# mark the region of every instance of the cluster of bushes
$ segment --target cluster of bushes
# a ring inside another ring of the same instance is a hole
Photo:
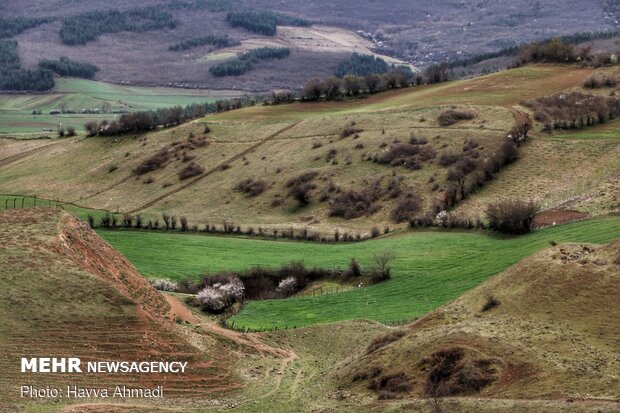
[[[274,36],[277,31],[277,25],[288,25],[306,27],[313,25],[310,21],[301,18],[284,15],[265,10],[240,10],[236,11],[232,11],[227,14],[226,19],[233,27],[241,27],[249,31],[269,36]]]
[[[0,90],[25,90],[42,91],[51,89],[54,85],[53,72],[45,69],[31,70],[22,69],[20,59],[17,50],[18,43],[14,40],[0,40]]]
[[[240,108],[245,105],[253,104],[255,102],[245,97],[241,99],[233,99],[221,100],[214,103],[207,102],[200,104],[196,103],[188,105],[184,107],[179,106],[168,108],[163,108],[149,111],[133,112],[124,114],[117,120],[108,121],[103,119],[102,122],[90,121],[85,124],[85,128],[88,136],[107,136],[133,132],[135,133],[144,132],[155,129],[160,126],[168,127],[176,125],[189,120],[204,117],[206,114],[226,111]]]
[[[187,39],[179,43],[169,46],[169,51],[181,51],[205,45],[212,45],[218,48],[221,48],[241,44],[237,41],[231,41],[226,34],[225,36],[218,35],[209,35],[204,37],[193,38]]]
[[[396,223],[408,222],[411,221],[420,210],[422,206],[422,199],[416,194],[412,192],[407,192],[396,204],[392,210],[390,216],[392,221]]]
[[[329,215],[346,219],[351,219],[363,216],[370,216],[381,208],[375,204],[379,199],[382,194],[381,190],[376,188],[376,185],[371,185],[370,187],[362,190],[354,191],[356,190],[342,191],[330,200],[330,204]]]
[[[518,67],[530,63],[568,63],[581,62],[582,64],[596,67],[607,64],[613,64],[617,63],[617,57],[612,54],[593,54],[590,47],[577,48],[574,43],[576,43],[575,39],[567,38],[552,38],[554,39],[523,45],[520,48],[513,66]]]
[[[246,73],[253,69],[255,64],[262,60],[277,59],[282,59],[290,55],[290,49],[282,47],[260,47],[243,53],[237,57],[215,65],[209,68],[210,73],[216,77],[233,76],[238,76]]]
[[[292,197],[298,201],[300,205],[305,205],[309,203],[309,192],[317,187],[311,182],[318,176],[318,172],[314,171],[310,171],[303,173],[296,177],[291,179],[285,184],[288,189],[288,195]]]
[[[584,87],[589,88],[593,88],[614,87],[618,85],[618,79],[614,76],[609,74],[599,73],[594,73],[584,80]]]
[[[255,180],[252,178],[248,178],[243,180],[236,185],[235,190],[239,191],[249,197],[254,197],[259,195],[263,193],[268,187],[268,183],[260,179]]]
[[[179,174],[178,175],[180,180],[184,180],[192,177],[200,175],[204,172],[204,168],[200,165],[193,161],[192,161],[177,173]]]
[[[450,126],[457,123],[462,120],[470,120],[475,118],[476,114],[470,111],[450,109],[443,112],[438,116],[438,122],[442,127]]]
[[[196,295],[194,302],[204,311],[212,313],[220,313],[231,307],[234,304],[243,300],[245,287],[239,278],[232,276],[221,276],[219,277],[212,277],[205,280],[206,285]]]
[[[111,10],[90,12],[68,18],[64,20],[59,34],[63,43],[69,45],[81,45],[93,40],[102,34],[109,33],[115,33],[123,31],[140,32],[167,28],[171,29],[176,27],[177,23],[174,19],[171,14],[163,11],[158,7],[147,7],[149,8],[133,9],[125,11]]]
[[[609,97],[585,94],[577,92],[572,92],[553,95],[523,102],[523,104],[534,111],[536,121],[543,122],[545,130],[550,131],[554,129],[570,129],[581,128],[599,123],[603,123],[620,115],[620,99],[615,97]]]
[[[204,311],[215,313],[221,313],[229,309],[234,303],[242,303],[247,300],[283,299],[292,296],[305,288],[311,282],[326,280],[333,280],[339,282],[344,282],[366,276],[370,284],[378,283],[388,280],[391,274],[390,264],[391,256],[385,252],[374,255],[371,265],[364,271],[356,259],[352,259],[347,269],[332,268],[308,267],[301,261],[296,261],[276,267],[265,267],[257,266],[243,271],[233,272],[225,272],[203,275],[198,283],[191,279],[186,279],[177,284],[166,280],[151,280],[152,285],[161,290],[196,294],[196,296],[189,298],[189,302],[201,307]]]
[[[428,396],[435,398],[454,395],[477,393],[492,382],[497,379],[497,373],[494,367],[494,360],[490,359],[483,359],[467,356],[465,350],[459,347],[453,347],[440,350],[430,356],[425,358],[419,363],[419,367],[428,372],[426,383],[426,392]]]
[[[99,69],[96,65],[71,60],[66,57],[62,57],[58,60],[51,60],[47,59],[39,61],[39,68],[50,70],[61,76],[70,76],[91,79]]]
[[[392,166],[402,166],[408,169],[415,170],[421,169],[423,163],[431,160],[435,158],[437,154],[434,148],[428,142],[425,138],[417,138],[413,135],[408,142],[395,142],[391,144],[387,150],[379,154],[375,154],[372,159],[375,162]]]
[[[170,153],[168,148],[162,148],[154,154],[140,163],[132,172],[136,175],[142,175],[164,167],[170,159]]]
[[[487,212],[487,217],[489,221],[489,226],[493,229],[500,232],[517,235],[527,233],[531,231],[534,218],[538,211],[538,207],[534,202],[521,200],[505,200],[489,205]]]
[[[47,23],[53,20],[52,18],[44,17],[40,18],[20,17],[0,17],[0,38],[9,38],[15,36],[28,29],[33,28],[42,24]]]

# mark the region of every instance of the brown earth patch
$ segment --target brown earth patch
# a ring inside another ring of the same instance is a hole
[[[589,215],[588,213],[572,210],[564,210],[553,209],[545,211],[539,213],[535,216],[533,224],[535,228],[541,228],[545,227],[558,225],[567,223],[587,218]]]

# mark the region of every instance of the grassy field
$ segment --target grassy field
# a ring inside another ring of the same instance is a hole
[[[65,108],[76,110],[97,108],[102,112],[104,104],[108,106],[110,111],[127,111],[146,110],[216,100],[228,97],[239,96],[241,92],[231,91],[200,90],[160,87],[141,87],[115,84],[91,80],[71,78],[58,78],[54,88],[48,93],[26,94],[0,94],[0,134],[31,133],[41,133],[43,129],[57,129],[59,124],[74,127],[81,131],[85,122],[92,119],[109,119],[117,116],[110,113],[97,115],[89,114],[73,114],[49,115],[50,110]],[[34,110],[41,111],[42,115],[32,115]]]
[[[620,217],[613,216],[550,228],[517,238],[501,238],[484,233],[430,231],[409,233],[360,243],[329,245],[300,242],[270,241],[204,236],[114,231],[100,231],[100,235],[123,253],[147,277],[163,277],[177,280],[184,277],[195,277],[204,272],[223,270],[238,270],[257,265],[272,266],[295,260],[303,260],[308,266],[345,267],[352,258],[357,258],[363,266],[371,265],[374,254],[387,251],[393,254],[392,268],[394,277],[387,283],[332,295],[252,302],[248,303],[240,314],[232,318],[235,326],[255,329],[295,327],[358,318],[389,322],[410,319],[426,313],[453,299],[526,256],[548,245],[550,241],[604,243],[620,236]]]

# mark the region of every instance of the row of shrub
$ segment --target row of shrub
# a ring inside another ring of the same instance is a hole
[[[254,104],[256,102],[248,97],[220,100],[213,103],[207,102],[190,104],[184,107],[178,106],[167,108],[162,108],[149,111],[133,112],[124,114],[117,120],[90,121],[85,124],[85,128],[88,136],[106,136],[127,133],[136,133],[149,131],[161,127],[174,126],[186,121],[203,117],[207,114],[226,111],[241,108],[242,106]]]
[[[253,236],[264,238],[278,238],[296,240],[302,240],[326,243],[335,242],[353,242],[371,239],[390,232],[390,228],[386,227],[382,230],[376,227],[371,228],[369,234],[364,236],[358,232],[354,234],[348,232],[335,229],[332,237],[309,231],[307,228],[296,229],[290,228],[281,230],[277,229],[268,230],[261,227],[256,228],[252,227],[243,228],[235,223],[225,221],[219,225],[206,223],[202,225],[190,224],[187,218],[183,216],[178,218],[174,215],[163,213],[161,221],[159,218],[146,220],[139,215],[105,213],[97,222],[92,214],[87,216],[88,223],[93,228],[117,229],[118,228],[133,229],[175,231],[185,232]]]
[[[278,59],[282,59],[290,55],[290,49],[282,47],[261,47],[243,53],[237,57],[215,65],[209,68],[210,73],[216,77],[233,76],[239,76],[253,69],[255,64],[262,60]]]

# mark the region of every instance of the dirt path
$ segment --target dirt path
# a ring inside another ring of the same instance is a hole
[[[273,347],[263,342],[258,334],[252,333],[242,333],[232,330],[224,328],[212,322],[206,322],[191,312],[191,310],[174,296],[167,294],[163,294],[170,305],[170,311],[173,316],[194,324],[198,324],[202,330],[209,333],[224,337],[237,344],[255,349],[260,352],[275,355],[289,361],[295,360],[299,357],[291,350]]]
[[[65,139],[46,145],[34,148],[8,157],[0,160],[0,167],[5,166],[22,159],[39,152],[44,150],[50,147],[58,145],[62,143],[67,143],[76,140],[77,138],[71,139]]]
[[[165,199],[173,195],[193,186],[206,177],[220,170],[231,163],[242,158],[247,155],[253,152],[258,148],[268,142],[275,139],[279,135],[291,129],[303,121],[297,121],[277,131],[271,135],[245,150],[219,164],[215,167],[209,170],[187,183],[154,199],[139,207],[126,212],[132,214],[134,214],[152,206]]]

